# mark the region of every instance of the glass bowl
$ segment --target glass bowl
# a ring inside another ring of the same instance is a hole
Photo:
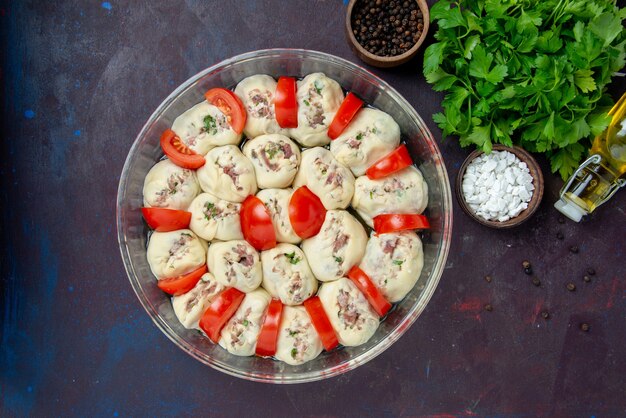
[[[401,95],[384,81],[366,70],[346,60],[327,54],[309,50],[271,49],[246,53],[224,61],[203,71],[186,81],[165,99],[148,120],[131,147],[122,172],[117,196],[117,230],[121,255],[131,284],[141,303],[158,328],[179,347],[201,362],[227,374],[254,381],[277,383],[295,383],[313,381],[332,377],[356,368],[377,356],[399,339],[423,311],[435,290],[443,271],[451,242],[452,218],[451,190],[441,154],[433,137],[419,115]],[[291,366],[282,362],[256,357],[238,357],[215,345],[197,331],[185,329],[176,318],[169,297],[157,287],[146,258],[146,244],[148,229],[141,216],[143,181],[148,171],[163,155],[158,141],[163,130],[170,127],[175,118],[190,107],[205,99],[203,95],[211,87],[233,88],[241,79],[255,74],[284,75],[301,77],[314,72],[322,72],[340,83],[344,89],[354,92],[368,103],[390,114],[398,123],[411,154],[429,186],[429,203],[427,212],[432,228],[423,235],[424,267],[416,286],[388,315],[369,342],[357,347],[347,347],[328,353],[324,352],[314,360],[299,366]]]

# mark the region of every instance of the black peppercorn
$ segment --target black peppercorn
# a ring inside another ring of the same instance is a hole
[[[548,318],[549,320],[550,316],[549,312],[545,311],[544,310],[541,314],[543,318],[547,320]]]
[[[570,248],[570,252],[574,254],[576,254],[580,251],[579,250],[578,246],[571,246]]]
[[[568,283],[566,287],[568,291],[571,291],[572,292],[576,290],[576,287],[574,283]]]
[[[587,283],[591,282],[591,280],[590,276],[586,275],[583,276],[583,281]]]
[[[493,308],[491,304],[486,304],[484,307],[485,310],[489,312],[493,311]]]
[[[533,277],[531,281],[534,286],[539,287],[541,285],[541,281],[536,277]]]
[[[595,270],[592,268],[588,268],[587,271],[588,274],[592,276],[596,274]]]
[[[586,323],[582,323],[580,326],[580,329],[585,332],[588,332],[590,328],[590,325]]]

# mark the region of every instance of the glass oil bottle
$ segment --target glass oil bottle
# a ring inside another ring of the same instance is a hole
[[[608,200],[626,183],[626,92],[608,113],[612,118],[608,128],[601,134],[595,138],[590,153],[590,157],[584,161],[569,179],[560,191],[560,199],[554,204],[555,208],[572,220],[579,222],[582,217],[590,213]]]

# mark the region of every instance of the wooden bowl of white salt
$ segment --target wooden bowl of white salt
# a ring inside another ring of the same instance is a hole
[[[507,147],[503,145],[494,145],[492,153],[486,154],[481,150],[476,150],[469,155],[461,166],[456,181],[456,195],[460,206],[471,218],[483,225],[494,228],[501,229],[516,227],[530,218],[538,208],[542,198],[544,189],[544,181],[541,169],[531,154],[519,147]]]

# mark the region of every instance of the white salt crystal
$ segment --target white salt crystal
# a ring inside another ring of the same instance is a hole
[[[497,168],[497,162],[492,159],[490,159],[484,164],[483,169],[485,171],[490,172]]]
[[[525,188],[520,188],[519,191],[519,196],[522,201],[526,201],[530,200],[531,195],[530,194]]]

